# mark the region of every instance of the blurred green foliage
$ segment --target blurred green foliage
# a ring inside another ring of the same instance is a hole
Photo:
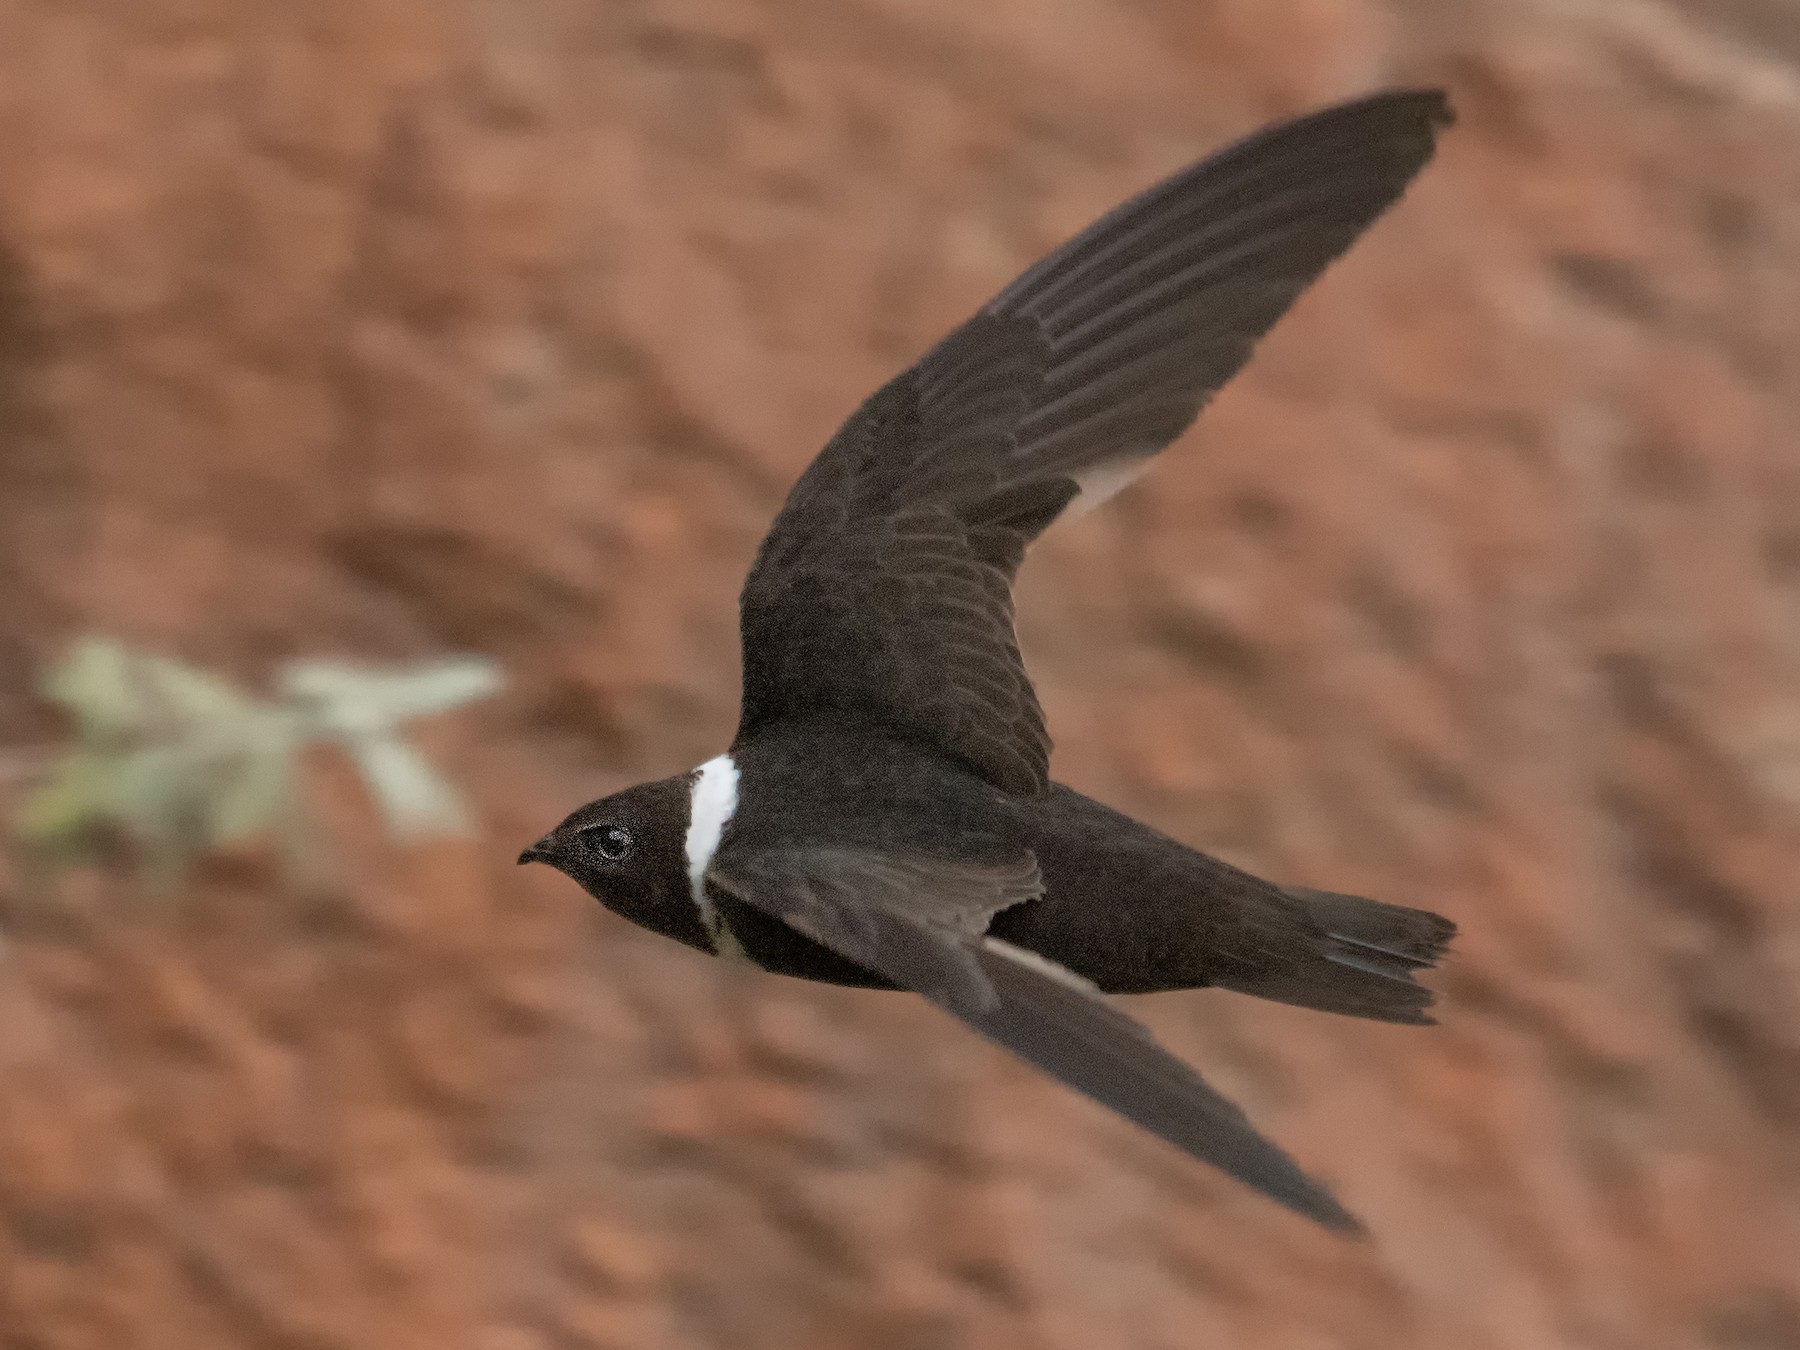
[[[314,842],[298,781],[302,753],[310,744],[334,744],[349,754],[393,833],[405,838],[466,832],[471,818],[458,792],[401,736],[402,724],[490,695],[501,686],[497,666],[482,658],[456,658],[399,670],[375,670],[330,661],[298,660],[280,669],[272,698],[253,696],[220,677],[167,657],[135,651],[112,639],[93,636],[80,642],[43,677],[42,694],[70,712],[75,739],[20,809],[14,822],[17,838],[31,857],[56,867],[93,859],[110,833],[122,833],[136,845],[149,883],[161,891],[179,884],[196,853],[268,835],[280,842],[291,869],[302,869]]]

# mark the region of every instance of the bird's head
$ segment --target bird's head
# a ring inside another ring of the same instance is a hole
[[[692,772],[631,787],[581,806],[519,856],[519,863],[544,862],[572,878],[608,909],[638,925],[705,951],[711,947],[692,897],[686,848],[696,774]]]

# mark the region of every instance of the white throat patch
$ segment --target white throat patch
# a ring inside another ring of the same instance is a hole
[[[686,836],[685,847],[692,896],[703,925],[712,940],[716,955],[747,960],[744,950],[707,893],[705,875],[738,804],[739,772],[730,754],[722,754],[699,766],[692,790],[689,825]]]

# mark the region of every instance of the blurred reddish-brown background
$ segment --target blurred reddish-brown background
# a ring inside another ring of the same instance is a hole
[[[400,660],[474,649],[505,661],[510,692],[433,727],[430,747],[479,802],[482,838],[409,851],[383,842],[347,776],[321,782],[338,847],[329,884],[296,894],[256,857],[217,866],[173,905],[90,875],[49,906],[6,897],[0,972],[0,1346],[8,1350],[533,1350],[1307,1347],[1794,1350],[1800,1333],[1800,15],[1784,0],[715,0],[0,0],[0,731],[11,754],[47,734],[31,673],[74,633],[97,628],[255,680],[298,653]],[[1463,116],[1415,192],[1306,298],[1159,472],[1041,546],[1022,579],[1021,635],[1052,719],[1058,776],[1255,870],[1441,909],[1464,926],[1436,1031],[1371,1026],[1206,993],[1135,1001],[1136,1010],[1369,1219],[1372,1243],[1339,1243],[1049,1084],[914,1001],[730,971],[610,919],[549,871],[512,866],[519,845],[586,796],[714,754],[735,719],[735,585],[785,487],[844,412],[1028,260],[1130,191],[1267,119],[1402,80],[1446,82]]]

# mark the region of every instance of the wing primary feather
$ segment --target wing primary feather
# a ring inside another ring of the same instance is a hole
[[[1107,1003],[1090,982],[1033,952],[982,935],[995,912],[1042,894],[1037,860],[1028,851],[999,862],[980,863],[819,847],[720,853],[708,875],[720,888],[897,985],[914,990],[1013,1053],[1196,1158],[1227,1172],[1290,1208],[1340,1232],[1359,1232],[1360,1225],[1321,1184],[1306,1175],[1288,1155],[1257,1133],[1241,1110],[1206,1084],[1196,1072],[1156,1043],[1146,1028]]]
[[[1265,174],[1286,169],[1312,145],[1330,145],[1365,165],[1372,159],[1393,161],[1397,172],[1409,166],[1414,170],[1430,156],[1434,128],[1448,125],[1454,118],[1442,90],[1390,90],[1344,103],[1256,132],[1118,206],[1020,275],[997,295],[988,308],[998,313],[1022,312],[1047,306],[1060,292],[1070,289],[1154,232],[1182,222],[1186,211],[1169,212],[1169,204],[1194,199],[1203,207]]]
[[[1389,194],[1386,184],[1346,183],[1328,179],[1244,209],[1192,231],[1136,258],[1100,283],[1075,294],[1064,308],[1036,315],[1057,346],[1080,338],[1083,328],[1127,300],[1147,306],[1179,284],[1203,280],[1208,276],[1266,254],[1279,261],[1282,247],[1300,239],[1313,247],[1295,253],[1288,265],[1293,272],[1310,272],[1317,267],[1311,260],[1319,253],[1336,254],[1346,229],[1354,230]]]
[[[990,939],[978,949],[978,959],[999,997],[994,1009],[975,1015],[957,1014],[973,1028],[1065,1083],[1193,1156],[1223,1170],[1285,1206],[1336,1231],[1358,1235],[1364,1228],[1321,1184],[1307,1175],[1286,1153],[1257,1133],[1242,1110],[1211,1088],[1192,1069],[1158,1045],[1143,1026],[1106,1003],[1070,972],[1046,970],[1045,959]]]

